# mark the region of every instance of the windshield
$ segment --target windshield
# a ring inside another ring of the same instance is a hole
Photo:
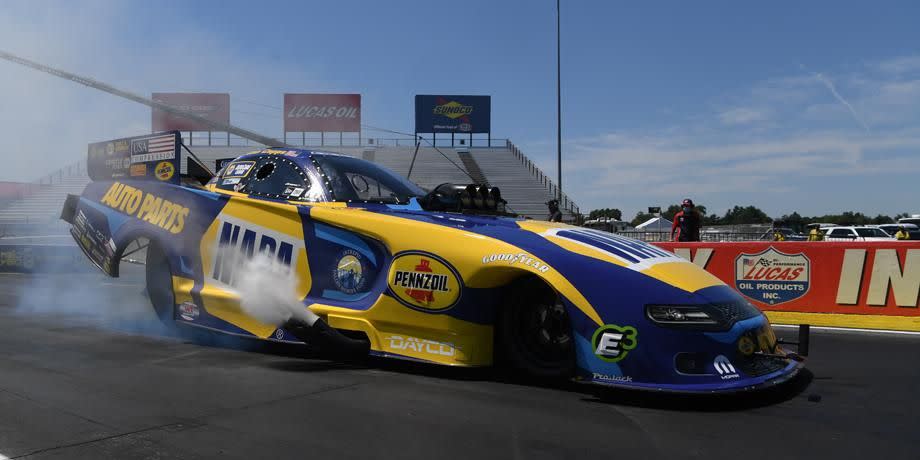
[[[882,230],[877,228],[858,228],[854,230],[856,230],[857,234],[861,237],[881,237],[886,238],[890,236]]]
[[[385,168],[370,162],[345,156],[331,155],[314,155],[314,159],[328,178],[330,182],[335,201],[355,201],[393,203],[407,203],[411,197],[418,197],[426,194],[419,187]]]

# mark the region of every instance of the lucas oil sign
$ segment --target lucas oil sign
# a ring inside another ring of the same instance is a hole
[[[739,292],[753,300],[767,304],[774,305],[794,300],[805,295],[809,288],[810,278],[810,261],[803,253],[785,254],[771,247],[764,251],[756,254],[741,253],[735,260],[735,285]]]
[[[284,98],[284,131],[289,132],[359,132],[361,124],[361,94],[299,94],[285,93]]]

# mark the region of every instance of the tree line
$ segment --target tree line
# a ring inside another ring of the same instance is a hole
[[[808,224],[815,223],[827,223],[841,225],[876,225],[894,223],[901,217],[909,217],[909,213],[901,213],[892,217],[880,214],[874,217],[858,212],[848,211],[837,214],[827,214],[819,216],[802,216],[797,211],[773,219],[762,210],[755,206],[735,206],[725,212],[724,215],[707,214],[706,205],[697,205],[696,209],[703,217],[702,224],[707,226],[720,225],[768,224],[774,223],[778,226],[791,228],[799,232],[804,232]],[[603,208],[590,211],[587,219],[610,218],[622,221],[622,211],[616,208]],[[638,212],[630,222],[631,226],[636,226],[651,219],[654,215],[644,212]],[[662,211],[662,216],[669,220],[673,220],[674,216],[681,210],[680,206],[675,204]]]

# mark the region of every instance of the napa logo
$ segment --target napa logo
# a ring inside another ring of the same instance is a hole
[[[429,253],[411,251],[398,254],[394,259],[391,265],[388,277],[388,289],[391,295],[403,304],[411,308],[424,311],[442,311],[450,309],[459,301],[462,291],[462,285],[459,274],[451,265],[444,260]]]
[[[451,101],[446,103],[435,106],[432,112],[436,115],[444,116],[451,119],[455,119],[466,116],[471,114],[473,110],[473,106],[469,105],[464,105],[455,101]]]
[[[810,261],[803,253],[785,254],[771,247],[764,251],[756,254],[741,253],[735,260],[735,284],[738,291],[751,300],[770,305],[774,305],[792,301],[801,297],[808,292],[810,284]]]
[[[234,286],[238,280],[236,276],[239,268],[245,262],[257,254],[265,255],[288,267],[296,264],[298,255],[304,250],[304,244],[297,241],[291,236],[241,220],[226,216],[220,216],[216,222],[218,230],[215,243],[216,249],[212,257],[212,268],[210,274],[211,278],[225,284]]]

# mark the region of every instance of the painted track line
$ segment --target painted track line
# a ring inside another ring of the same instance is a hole
[[[810,330],[814,330],[839,333],[851,333],[877,335],[897,335],[920,336],[920,332],[910,331],[903,331],[879,329],[851,328],[823,326],[810,326]],[[772,324],[773,327],[785,329],[797,329],[799,325],[777,324]]]

